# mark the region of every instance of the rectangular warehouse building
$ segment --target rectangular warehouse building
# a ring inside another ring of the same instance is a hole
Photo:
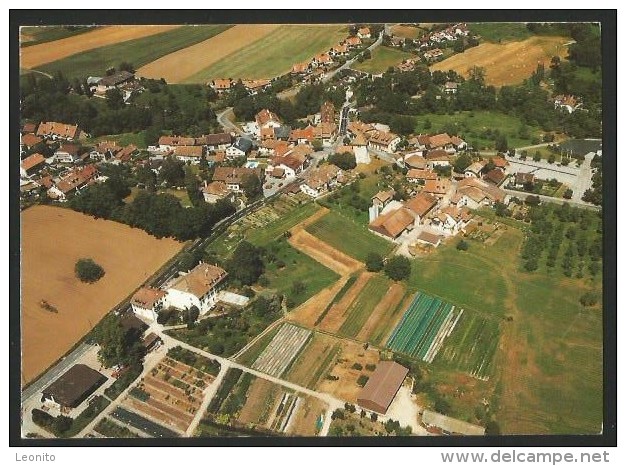
[[[357,397],[357,402],[361,407],[381,414],[385,414],[390,405],[403,382],[409,370],[403,366],[393,361],[381,361],[372,375]]]
[[[422,424],[428,428],[434,428],[439,430],[445,435],[469,435],[480,436],[485,435],[485,428],[483,427],[468,423],[464,421],[452,418],[439,413],[427,410],[424,410],[422,416]]]
[[[83,364],[76,364],[46,388],[42,391],[43,396],[43,400],[49,400],[63,407],[75,408],[86,399],[99,387],[107,380],[107,377],[95,370]]]

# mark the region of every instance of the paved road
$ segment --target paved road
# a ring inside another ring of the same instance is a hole
[[[22,405],[27,399],[40,392],[58,377],[78,361],[92,346],[83,342],[81,345],[80,345],[51,368],[38,379],[22,391],[21,398]]]
[[[571,200],[582,203],[582,197],[585,191],[591,188],[592,184],[592,179],[593,173],[591,167],[591,162],[595,156],[595,153],[591,152],[584,156],[585,157],[583,162],[580,167],[580,171],[575,183],[572,187],[573,194]]]
[[[226,132],[230,132],[233,131],[242,136],[250,136],[246,133],[229,119],[228,119],[227,115],[234,109],[232,107],[228,107],[218,114],[216,116],[218,123],[223,127]]]
[[[591,204],[577,201],[573,199],[565,199],[533,194],[534,193],[527,193],[508,189],[504,189],[505,192],[513,197],[516,197],[524,201],[528,196],[538,196],[542,202],[547,202],[551,203],[560,204],[567,203],[574,207],[582,208],[597,211],[601,210],[601,206],[598,206]]]

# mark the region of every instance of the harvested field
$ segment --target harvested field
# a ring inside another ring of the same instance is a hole
[[[85,51],[100,47],[156,34],[179,27],[174,25],[165,26],[107,26],[92,31],[58,40],[24,48],[20,52],[20,67],[30,69]]]
[[[252,24],[250,25],[237,25],[216,36],[192,46],[167,55],[144,66],[137,70],[137,76],[158,79],[163,78],[169,83],[180,83],[222,59],[248,45],[262,39],[273,31],[278,29],[281,25],[270,25]],[[226,75],[220,77],[236,77],[234,76]],[[206,83],[202,80],[197,82]]]
[[[400,304],[405,292],[404,287],[398,283],[393,283],[388,289],[386,293],[376,306],[368,319],[356,337],[357,340],[363,341],[367,341],[374,330],[380,324],[383,319],[388,321],[394,309]]]
[[[332,306],[324,319],[320,324],[320,329],[333,333],[336,333],[343,324],[346,318],[348,309],[352,303],[360,294],[373,274],[368,272],[363,272],[357,279],[353,285],[345,294],[341,300]]]
[[[343,341],[341,344],[342,348],[341,353],[334,366],[327,377],[321,380],[315,390],[331,394],[338,398],[354,404],[356,404],[356,398],[361,389],[356,380],[362,375],[372,375],[365,369],[366,365],[376,365],[379,361],[379,355],[377,350],[371,349],[367,350],[363,349],[363,345],[352,342]],[[353,366],[356,364],[360,364],[362,368],[358,369]],[[330,381],[329,377],[338,378]]]
[[[421,36],[424,32],[423,30],[417,27],[398,24],[391,27],[391,31],[392,35],[404,38],[415,39]]]
[[[276,406],[283,394],[281,387],[265,379],[256,378],[249,389],[246,403],[242,409],[238,419],[239,422],[246,424],[254,424],[264,426],[269,421],[270,415],[275,411]]]
[[[312,297],[297,308],[288,314],[288,319],[301,324],[307,327],[314,327],[317,320],[323,311],[331,302],[350,277],[344,276],[333,284],[332,286],[324,289]]]
[[[291,368],[284,376],[285,379],[292,382],[308,388],[312,389],[323,379],[334,364],[337,357],[341,350],[341,345],[339,340],[328,335],[320,333],[315,333],[309,343],[294,362]]]
[[[476,66],[485,68],[485,73],[486,84],[500,86],[520,83],[531,75],[536,69],[538,62],[543,62],[547,68],[553,56],[559,56],[563,59],[568,55],[568,48],[563,45],[570,40],[563,37],[536,36],[522,41],[511,42],[504,44],[485,43],[449,58],[430,67],[431,71],[440,70],[444,71],[453,70],[467,78],[470,67]]]
[[[255,369],[266,373],[275,377],[280,377],[312,335],[310,331],[290,324],[283,324],[280,330],[257,359],[252,366]]]
[[[298,410],[286,431],[286,434],[300,436],[316,436],[320,431],[323,424],[322,418],[327,416],[328,405],[319,399],[308,396],[303,398]]]
[[[363,268],[363,264],[334,248],[307,232],[304,228],[324,214],[325,210],[320,210],[308,219],[294,227],[291,231],[292,235],[289,239],[289,243],[297,249],[303,252],[330,269],[341,275],[346,275]]]
[[[289,72],[294,64],[310,60],[315,54],[327,51],[331,47],[337,44],[348,36],[346,27],[338,24],[312,25],[303,24],[301,25],[284,25],[274,26],[270,33],[262,36],[259,40],[251,40],[236,49],[232,49],[233,53],[222,55],[221,59],[209,62],[202,60],[204,67],[198,69],[198,73],[189,76],[184,82],[191,83],[205,83],[211,79],[231,77],[235,79],[242,78],[254,79],[259,78],[272,78]],[[268,27],[261,24],[255,27]],[[253,26],[236,26],[249,28]]]
[[[108,220],[96,219],[67,209],[47,206],[36,206],[21,212],[21,268],[22,379],[23,383],[30,381],[61,357],[110,310],[142,284],[146,279],[182,248],[182,243],[169,239],[157,239],[140,230]],[[77,260],[84,257],[90,257],[105,269],[105,276],[92,285],[81,282],[74,276],[74,266]],[[42,300],[48,303],[58,311],[50,312],[41,307]]]

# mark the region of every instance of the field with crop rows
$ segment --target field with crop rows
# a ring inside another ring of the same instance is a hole
[[[356,337],[374,309],[383,297],[391,285],[391,281],[380,275],[374,275],[367,283],[361,292],[352,303],[346,312],[347,316],[339,329],[338,334],[352,338]]]
[[[285,370],[291,363],[309,339],[311,335],[311,331],[289,324],[284,324],[274,338],[257,359],[252,366],[255,369],[266,373],[275,377],[280,377]]]

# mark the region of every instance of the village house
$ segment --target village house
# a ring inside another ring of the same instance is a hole
[[[293,129],[290,134],[289,138],[289,142],[297,144],[309,144],[313,142],[315,138],[315,127],[310,125],[305,128],[301,129]]]
[[[508,166],[510,165],[508,161],[504,158],[500,156],[490,159],[490,161],[494,164],[495,168],[496,168],[504,172],[505,172]]]
[[[21,135],[20,142],[22,152],[23,151],[29,149],[43,141],[43,138],[39,137],[34,134],[30,133],[26,133],[28,134]]]
[[[195,145],[190,146],[184,145],[174,146],[174,151],[173,156],[177,159],[184,162],[189,162],[193,164],[198,164],[205,153],[203,146]]]
[[[243,85],[248,91],[250,95],[255,95],[264,90],[265,90],[271,86],[271,81],[267,79],[260,79],[256,80],[242,80]]]
[[[292,68],[291,73],[299,75],[306,74],[311,71],[311,66],[309,62],[305,62],[301,63],[293,64]]]
[[[266,172],[271,172],[276,168],[283,168],[285,177],[294,177],[303,171],[310,164],[310,155],[313,151],[312,147],[307,145],[297,145],[283,155],[278,155],[272,158],[269,163]]]
[[[192,137],[172,136],[161,136],[158,141],[158,150],[165,153],[169,153],[173,152],[174,148],[178,146],[192,146],[199,145],[197,139]]]
[[[289,143],[285,141],[272,139],[268,139],[261,142],[258,148],[259,154],[263,156],[270,157],[276,155],[284,155],[290,148]]]
[[[404,206],[414,215],[416,225],[422,222],[425,216],[435,208],[439,202],[436,197],[424,192],[420,192],[414,197],[404,202]]]
[[[71,125],[63,123],[53,122],[41,122],[38,127],[36,135],[45,138],[49,138],[54,140],[59,139],[64,139],[70,141],[84,139],[88,137],[88,135],[76,125]]]
[[[201,315],[205,315],[217,302],[217,293],[221,288],[228,274],[225,270],[220,267],[205,263],[201,263],[188,273],[182,274],[167,287],[165,301],[165,305],[181,310],[188,309],[194,306],[198,308]]]
[[[246,138],[241,137],[236,140],[234,144],[227,148],[225,153],[227,159],[233,159],[246,156],[249,154],[253,147],[253,141]]]
[[[486,173],[483,178],[486,181],[495,185],[495,186],[499,186],[503,183],[507,176],[501,169],[497,168],[493,168],[493,169]]]
[[[21,127],[20,133],[24,134],[35,133],[37,129],[37,124],[36,124],[32,122],[25,122]]]
[[[100,141],[89,153],[89,158],[93,160],[103,161],[107,161],[113,158],[118,152],[122,150],[122,147],[118,145],[116,141]]]
[[[347,44],[343,43],[333,47],[329,50],[329,54],[333,57],[340,57],[348,55],[349,51],[349,48]]]
[[[227,78],[229,79],[215,79],[208,83],[211,88],[219,94],[223,93],[230,90],[234,85],[233,79]]]
[[[378,206],[381,210],[389,204],[393,199],[394,193],[396,192],[392,189],[385,191],[380,191],[372,197],[372,202],[373,206]]]
[[[458,232],[463,231],[468,224],[472,219],[472,215],[469,209],[465,207],[458,208],[460,207],[450,205],[443,208],[431,219],[431,227],[442,233],[449,235],[456,235]]]
[[[96,93],[101,95],[105,94],[109,90],[114,89],[123,84],[135,80],[134,74],[127,71],[119,71],[107,76],[103,77],[98,80],[96,88]]]
[[[582,107],[582,103],[579,99],[574,96],[570,95],[557,95],[554,99],[554,105],[555,109],[562,109],[566,111],[571,114]]]
[[[361,27],[363,28],[359,28],[357,32],[357,37],[361,39],[367,39],[371,38],[371,32],[369,27]]]
[[[116,154],[114,160],[111,162],[114,164],[125,163],[129,162],[132,156],[133,155],[138,152],[138,148],[133,144],[129,144],[129,145],[123,148]]]
[[[425,180],[424,187],[422,192],[434,195],[435,196],[441,198],[447,194],[451,187],[451,183],[449,179],[443,178],[439,178],[435,180]]]
[[[452,197],[451,202],[455,203],[458,207],[466,206],[471,209],[475,209],[484,206],[491,206],[498,202],[508,204],[510,197],[501,189],[493,185],[476,178],[465,178],[457,184],[456,194]]]
[[[82,167],[73,169],[52,186],[48,189],[47,193],[50,198],[63,202],[67,200],[68,196],[75,193],[88,186],[94,183],[94,179],[98,172],[97,167],[93,164]]]
[[[447,82],[446,82],[443,88],[444,93],[449,94],[456,94],[458,89],[458,83],[450,81],[449,81]]]
[[[337,134],[337,125],[333,122],[323,122],[314,128],[314,133],[315,139],[321,140],[324,146],[330,146],[334,141]]]
[[[345,43],[349,48],[353,48],[358,46],[362,43],[361,39],[357,36],[350,36],[352,37],[348,37],[345,41]]]
[[[220,150],[225,150],[231,145],[232,141],[232,136],[228,133],[217,133],[203,136],[203,142],[207,150],[213,151]]]
[[[425,169],[409,169],[406,176],[407,180],[412,183],[416,183],[422,185],[424,185],[427,180],[437,180],[437,174],[431,170]]]
[[[282,125],[280,118],[274,113],[267,109],[260,110],[255,116],[255,120],[256,124],[259,129],[259,131],[263,128],[274,127],[278,127]]]
[[[376,234],[390,240],[395,240],[400,237],[404,233],[413,229],[415,221],[415,216],[410,210],[404,207],[400,207],[400,208],[387,212],[378,216],[370,222],[368,228]]]
[[[442,133],[430,136],[429,135],[428,146],[429,150],[444,150],[448,153],[455,153],[455,148],[452,142],[452,138],[446,133]]]
[[[450,165],[450,157],[446,151],[442,150],[430,150],[426,155],[427,166],[431,169],[434,169],[434,167],[446,167]]]
[[[401,138],[393,133],[381,131],[375,131],[371,133],[368,142],[368,148],[379,150],[390,153],[394,153],[398,144],[401,142]]]
[[[216,167],[213,176],[212,181],[224,182],[228,190],[237,193],[242,192],[243,190],[241,185],[246,176],[254,175],[258,177],[261,182],[263,182],[262,173],[261,169],[257,169],[242,167]]]
[[[419,243],[435,247],[435,248],[439,246],[441,242],[441,236],[427,231],[422,230],[419,234],[416,239],[417,243]]]
[[[132,310],[137,316],[149,321],[156,321],[159,312],[163,307],[167,293],[162,290],[150,287],[141,287],[133,296],[130,302]]]
[[[523,188],[527,185],[532,186],[535,181],[535,176],[533,173],[529,173],[517,172],[514,178],[514,183],[515,187],[519,188]]]
[[[467,178],[473,177],[476,178],[480,178],[482,172],[487,162],[485,161],[476,161],[469,165],[464,171],[464,177]]]
[[[335,123],[335,109],[333,103],[329,101],[325,101],[320,107],[321,123]]]
[[[228,189],[226,183],[222,181],[213,181],[208,184],[205,180],[205,185],[201,189],[205,202],[210,204],[214,204],[223,199],[228,199],[232,200],[232,191]]]
[[[45,164],[46,160],[43,155],[38,153],[34,153],[21,161],[20,166],[20,175],[25,178],[30,175],[40,170]]]
[[[64,143],[54,152],[54,161],[62,163],[74,163],[80,159],[80,146],[76,144]]]
[[[399,71],[404,72],[413,71],[420,60],[419,56],[413,58],[404,59],[400,64],[399,63],[396,67]]]
[[[441,49],[437,48],[428,51],[424,53],[424,58],[427,60],[434,60],[442,56],[443,56],[443,52]]]
[[[316,68],[319,67],[327,67],[333,64],[334,62],[330,54],[326,52],[325,53],[321,53],[317,55],[315,55],[311,61],[311,66]]]
[[[342,176],[342,171],[337,167],[331,164],[327,164],[311,170],[307,175],[300,187],[303,192],[311,197],[316,198],[330,190],[337,181],[338,177]]]
[[[405,166],[410,169],[416,169],[423,170],[427,168],[427,160],[423,157],[419,155],[411,155],[406,157],[404,161]]]

